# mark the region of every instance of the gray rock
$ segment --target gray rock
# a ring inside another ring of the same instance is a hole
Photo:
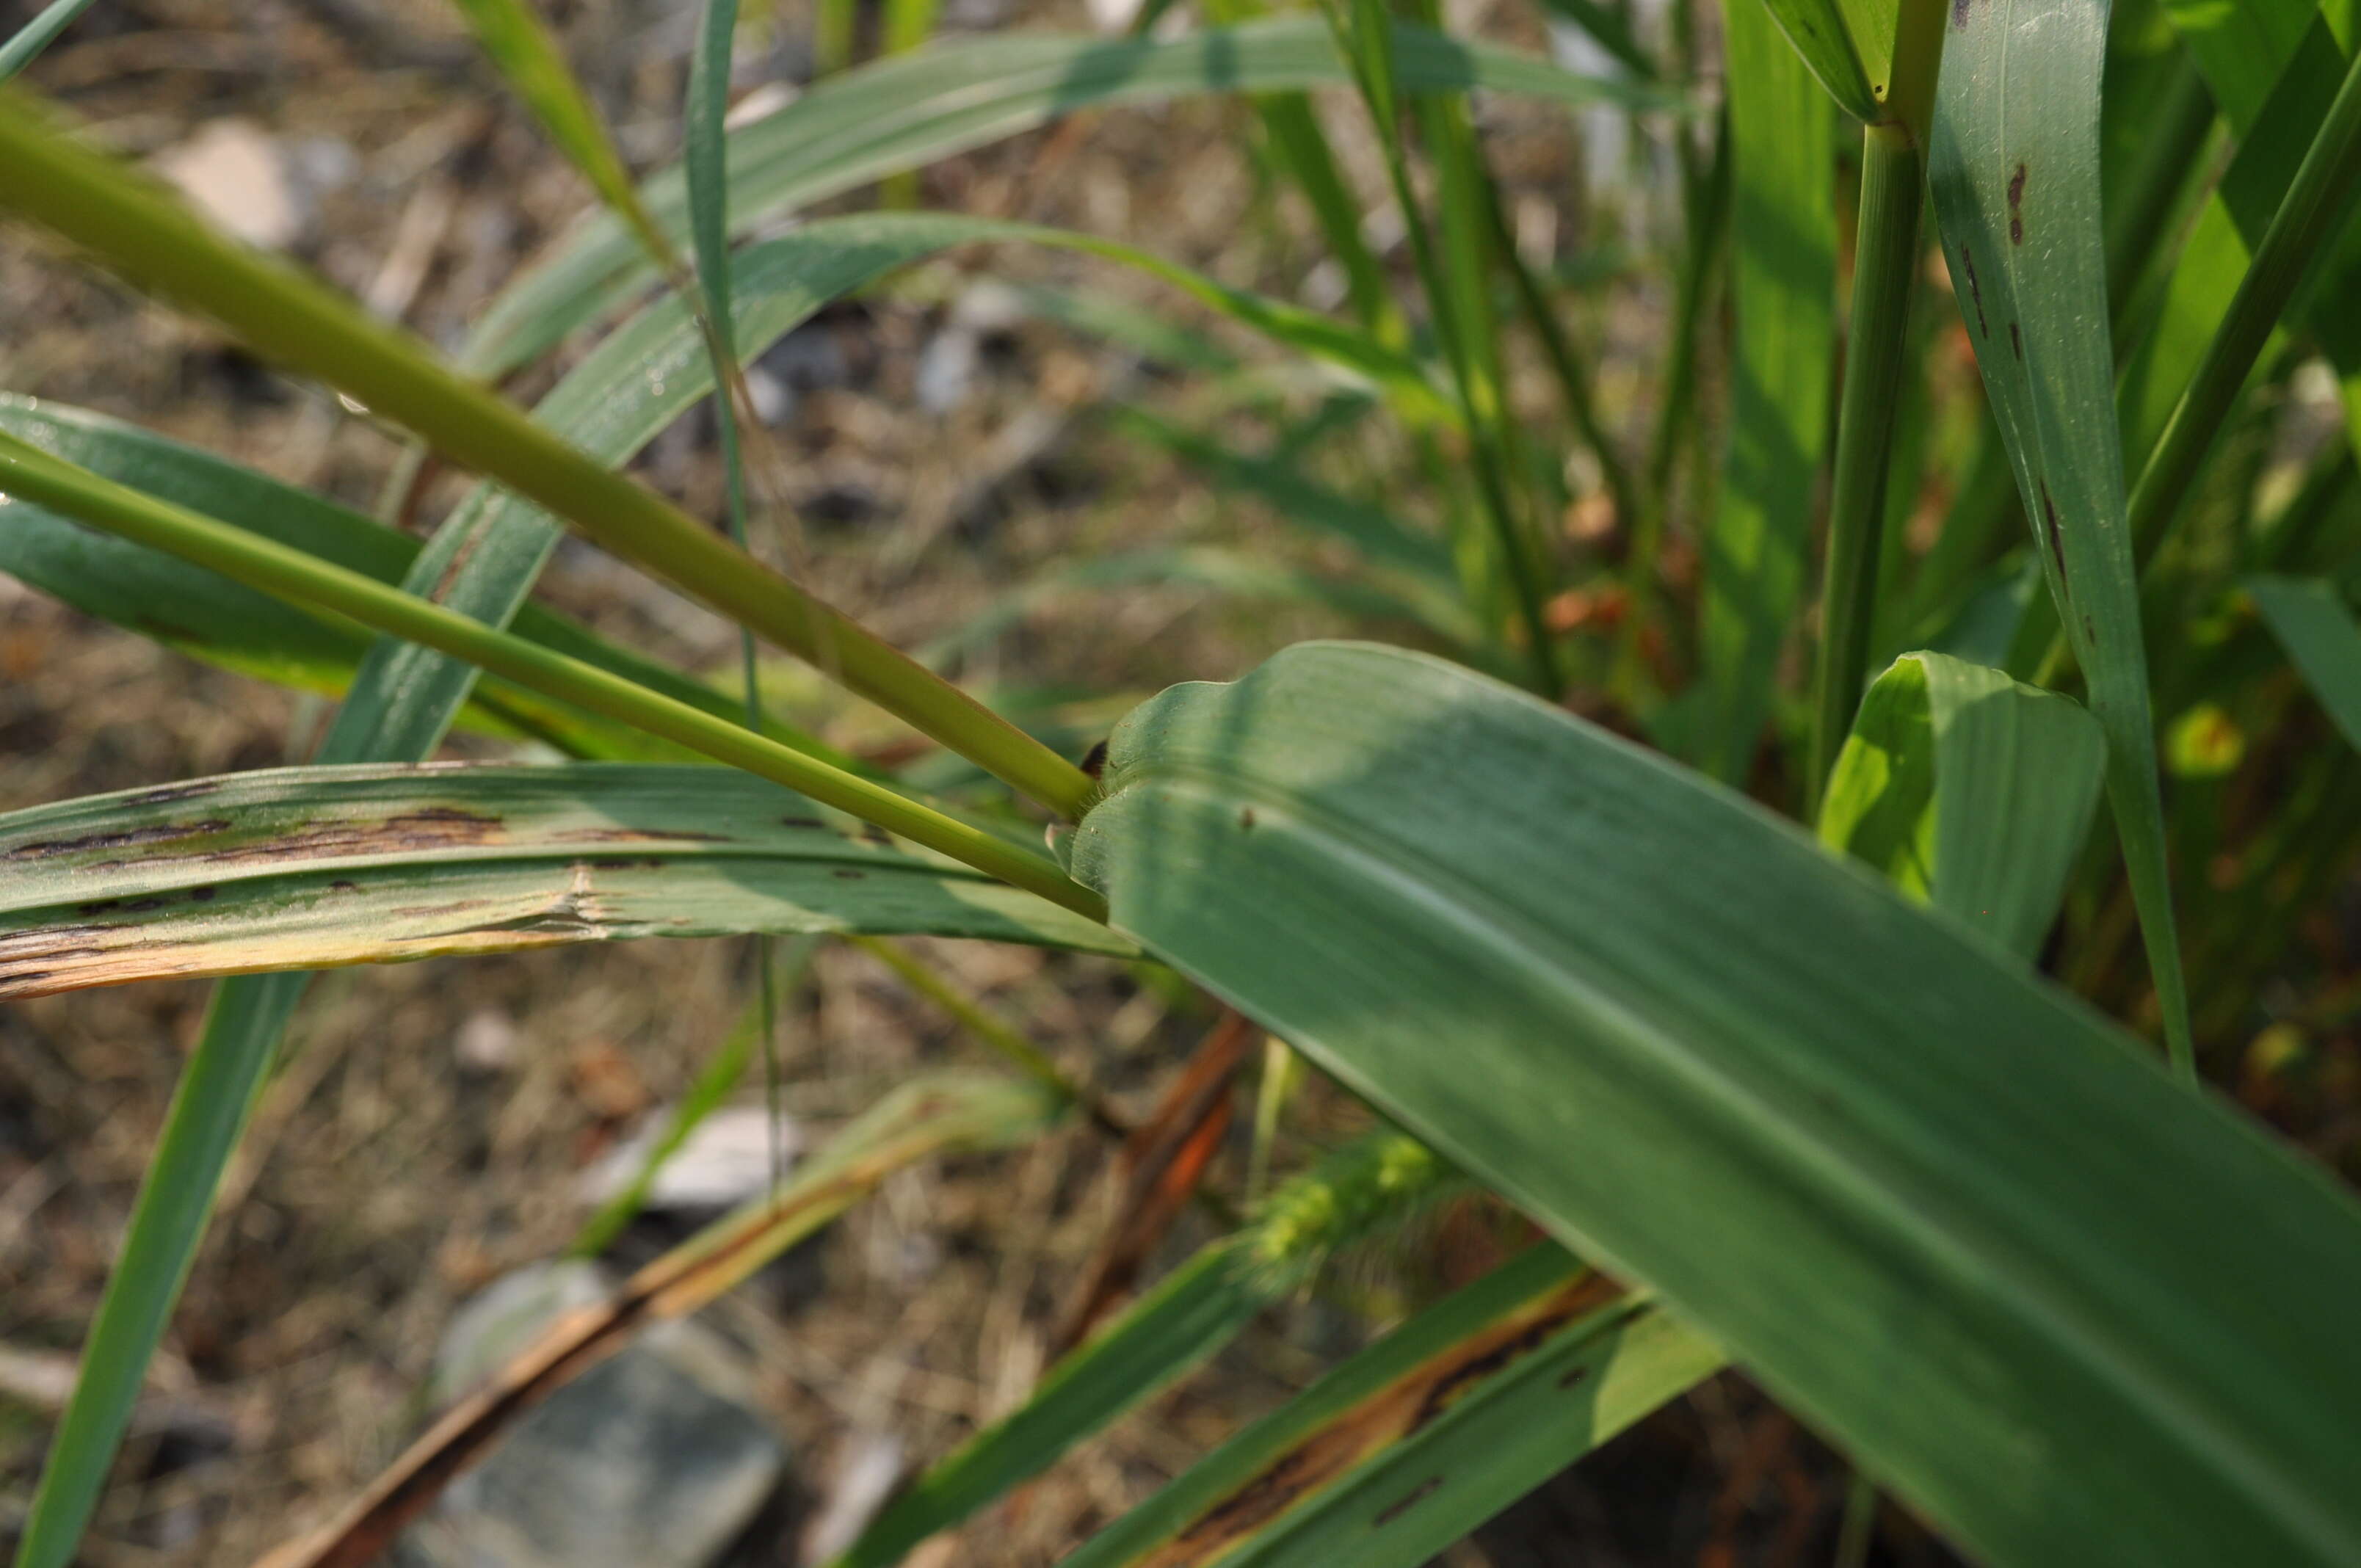
[[[778,1487],[786,1471],[786,1451],[766,1420],[742,1399],[752,1369],[729,1343],[691,1321],[661,1325],[563,1388],[525,1417],[493,1453],[451,1486],[397,1547],[395,1560],[412,1568],[704,1568],[742,1532]],[[601,1299],[610,1288],[594,1266],[573,1262],[528,1268],[500,1279],[455,1317],[437,1358],[433,1391],[442,1404],[515,1355],[555,1314]]]

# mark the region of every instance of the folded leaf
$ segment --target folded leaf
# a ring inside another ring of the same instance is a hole
[[[1870,688],[1836,765],[1818,823],[1821,840],[1881,871],[1905,893],[1933,905],[2022,957],[2032,959],[2056,914],[2069,875],[2088,834],[2103,780],[2105,740],[2089,713],[2067,697],[2015,682],[2000,672],[1934,652],[1902,655]]]

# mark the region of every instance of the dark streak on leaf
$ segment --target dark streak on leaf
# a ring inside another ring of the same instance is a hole
[[[1428,1478],[1403,1497],[1378,1513],[1372,1521],[1373,1528],[1383,1528],[1397,1519],[1441,1487],[1444,1477],[1436,1475]]]
[[[155,827],[86,835],[78,839],[44,841],[20,845],[7,851],[6,859],[13,861],[45,860],[93,850],[110,849],[165,842],[225,830],[232,825],[225,819],[209,819],[189,824],[162,824]]]
[[[2012,347],[2015,359],[2021,364],[2024,359],[2021,328],[2019,323],[2012,322],[2009,328]]]
[[[1990,335],[1982,302],[1980,285],[1971,250],[1962,243],[1960,251],[1962,271],[1969,287],[1971,302],[1975,310],[1980,335],[1987,339]]]
[[[1133,1568],[1185,1568],[1219,1560],[1232,1547],[1443,1415],[1474,1387],[1548,1343],[1562,1329],[1620,1297],[1622,1288],[1598,1275],[1587,1274],[1420,1365],[1309,1434],[1212,1507],[1161,1549],[1139,1560]],[[1424,1495],[1422,1488],[1378,1519],[1379,1523]]]
[[[204,796],[216,792],[221,786],[220,780],[206,780],[162,786],[134,796],[131,804],[138,806],[154,806],[175,803]]]
[[[2039,482],[2039,492],[2046,521],[2048,540],[2056,567],[2061,594],[2069,592],[2068,571],[2059,517],[2045,479]]]
[[[2023,197],[2028,176],[2026,164],[2019,162],[2007,187],[2007,200],[2010,214],[2010,237],[2013,245],[2022,245],[2025,234],[2022,208]]]

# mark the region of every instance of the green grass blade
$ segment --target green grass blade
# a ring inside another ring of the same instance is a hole
[[[1730,363],[1730,409],[1719,504],[1703,540],[1704,580],[1700,630],[1701,675],[1713,716],[1701,723],[1700,766],[1725,782],[1742,781],[1771,706],[1781,652],[1802,603],[1819,474],[1828,436],[1837,269],[1832,111],[1758,0],[1730,0],[1724,5],[1732,187],[1733,301],[1736,337]]]
[[[559,149],[589,181],[605,205],[631,228],[656,263],[667,269],[674,265],[671,242],[648,214],[626,166],[565,58],[563,48],[528,0],[452,0],[499,71]]]
[[[830,1568],[888,1568],[930,1535],[951,1527],[1052,1464],[1067,1452],[1211,1357],[1237,1336],[1258,1312],[1301,1288],[1332,1256],[1423,1212],[1433,1201],[1464,1188],[1464,1179],[1411,1138],[1387,1130],[1349,1144],[1280,1188],[1244,1231],[1206,1246],[1058,1364],[1023,1407],[963,1443],[885,1509]]]
[[[161,1338],[214,1208],[221,1175],[255,1105],[278,1044],[309,979],[299,973],[272,975],[216,990],[208,1008],[199,1045],[179,1083],[138,1193],[120,1252],[85,1342],[73,1395],[56,1430],[14,1559],[16,1568],[67,1568],[76,1558],[82,1536],[104,1485],[158,1343]]]
[[[0,46],[0,83],[17,74],[56,39],[69,26],[88,9],[93,0],[54,0]]]
[[[133,171],[49,127],[27,104],[0,104],[0,203],[79,244],[124,278],[212,316],[257,353],[321,378],[476,471],[496,479],[807,663],[1054,810],[1071,815],[1091,793],[1091,782],[1078,768],[632,479],[602,466],[494,394],[458,375],[413,337],[376,319],[311,276],[230,240]]]
[[[465,660],[550,696],[586,706],[792,789],[1094,919],[1101,916],[1099,902],[1040,857],[926,805],[589,665],[558,655],[443,608],[104,479],[0,434],[0,494],[22,496],[89,524],[173,554],[288,600],[318,607]]]
[[[1178,686],[1136,711],[1114,732],[1102,799],[1074,834],[1073,868],[1107,894],[1115,926],[1269,1027],[1605,1270],[1646,1288],[1981,1559],[1997,1562],[2345,1563],[2361,1553],[2361,1497],[2350,1486],[2350,1411],[2361,1398],[2349,1304],[2361,1288],[2361,1212],[2349,1193],[2221,1101],[2178,1085],[2118,1027],[1751,803],[1526,696],[1437,660],[1364,644],[1290,649],[1237,685]]]
[[[2361,54],[2356,56],[2216,329],[2133,489],[2128,506],[2130,532],[2136,555],[2144,561],[2153,555],[2181,501],[2192,488],[2241,391],[2303,278],[2342,227],[2361,185]],[[2350,299],[2343,299],[2334,308],[2349,310]]]
[[[2288,654],[2341,733],[2355,748],[2361,748],[2361,622],[2332,585],[2320,581],[2260,576],[2244,585]]]
[[[894,173],[997,141],[1093,105],[1137,104],[1207,93],[1263,93],[1351,83],[1321,18],[1295,15],[1225,28],[1198,29],[1169,42],[1027,33],[969,38],[877,62],[818,84],[783,111],[730,132],[730,212],[733,233]],[[482,315],[461,358],[478,375],[498,376],[534,357],[652,280],[643,246],[620,224],[601,213],[589,217],[545,259],[518,279]],[[1657,88],[1577,76],[1540,59],[1398,26],[1397,56],[1406,91],[1451,91],[1477,86],[1567,104],[1615,103],[1637,109],[1675,109],[1685,101]],[[668,234],[686,229],[685,187],[678,171],[664,172],[644,186],[644,203]]]
[[[89,530],[27,501],[8,511],[0,533],[0,569],[88,614],[227,669],[327,695],[349,694],[338,715],[373,710],[384,756],[349,755],[341,760],[422,760],[432,747],[416,744],[423,734],[439,740],[450,708],[468,692],[468,680],[434,686],[412,655],[398,656],[351,625],[324,619],[168,554]],[[446,560],[420,568],[420,542],[328,500],[146,431],[62,404],[0,394],[0,430],[108,477],[384,583],[421,589],[446,581]],[[577,754],[612,760],[646,760],[653,745],[675,761],[686,754],[633,729],[494,680],[468,713],[477,726],[505,736],[526,731]],[[518,636],[724,718],[740,711],[735,700],[688,676],[600,639],[581,626],[535,605],[511,606]],[[815,740],[773,721],[771,737],[843,766],[849,762]],[[462,506],[535,512],[489,489]]]
[[[1657,65],[1632,36],[1625,16],[1597,0],[1543,0],[1545,10],[1584,32],[1642,81],[1653,81],[1659,75]]]
[[[2232,101],[2223,115],[2237,138],[2237,150],[2190,228],[2157,305],[2154,321],[2125,367],[2121,401],[2126,450],[2139,457],[2149,453],[2216,334],[2270,222],[2282,206],[2302,161],[2317,137],[2345,75],[2345,54],[2324,23],[2315,22],[2259,101]],[[2342,377],[2349,382],[2361,367],[2348,331],[2331,330],[2340,313],[2334,298],[2324,296],[2311,315]],[[2202,31],[2192,38],[2191,51],[2201,66],[2224,64],[2202,46],[2220,41],[2220,35]],[[2348,421],[2359,398],[2347,394]]]
[[[366,764],[259,771],[38,807],[0,817],[0,851],[16,870],[0,901],[0,997],[47,993],[167,975],[222,975],[526,949],[582,940],[828,932],[950,935],[1105,948],[1102,928],[961,869],[915,856],[818,815],[809,802],[733,770],[589,764],[437,768]]]
[[[2126,532],[2122,450],[2113,412],[2113,360],[2101,233],[2097,104],[2108,8],[2097,0],[1991,0],[1955,13],[1939,88],[1931,163],[1932,192],[1966,329],[2013,463],[2051,596],[2089,684],[2090,705],[2109,736],[2108,787],[2173,1060],[2184,1077],[2194,1078],[2194,1051],[2170,889],[2135,562]]]
[[[1445,591],[1456,587],[1448,544],[1434,535],[1413,528],[1379,506],[1331,488],[1306,476],[1299,466],[1279,459],[1243,454],[1211,437],[1181,429],[1143,409],[1126,406],[1110,412],[1116,428],[1175,455],[1223,488],[1257,497],[1269,503],[1285,520],[1310,532],[1347,543],[1372,565],[1394,568]]]
[[[1817,81],[1842,111],[1862,123],[1873,123],[1881,117],[1881,107],[1860,49],[1838,0],[1760,0]]]
[[[741,442],[740,406],[743,387],[736,340],[728,212],[726,117],[738,8],[736,0],[707,0],[692,57],[687,94],[684,167],[688,191],[695,269],[701,304],[697,313],[705,336],[716,390],[713,401],[725,481],[726,509],[731,537],[742,551],[749,546],[747,484]],[[752,630],[741,627],[741,652],[746,720],[751,729],[763,728],[757,653]]]
[[[2247,0],[2228,6],[2210,0],[2161,0],[2162,5],[2204,75],[2213,99],[2234,126],[2242,130],[2254,122],[2320,9],[2314,0]]]
[[[2067,697],[2011,681],[2003,673],[1934,652],[1904,654],[1871,687],[1834,772],[1817,825],[1821,841],[1875,868],[1906,894],[1934,905],[2023,959],[2033,959],[2057,914],[2066,883],[2085,842],[2103,782],[2106,740],[2089,713]]]
[[[1539,1246],[1418,1315],[1273,1414],[1247,1428],[1068,1560],[1071,1568],[1301,1568],[1349,1563],[1355,1568],[1414,1568],[1576,1459],[1719,1368],[1720,1354],[1656,1308],[1621,1299],[1556,1247]]]

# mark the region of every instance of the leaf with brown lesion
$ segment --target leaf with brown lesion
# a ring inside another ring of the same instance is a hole
[[[221,975],[500,952],[574,942],[648,937],[850,931],[980,937],[1102,950],[1130,950],[1104,929],[969,871],[908,850],[858,823],[828,817],[801,797],[728,769],[574,764],[566,767],[376,766],[273,769],[0,815],[0,999],[29,996],[163,976]]]
[[[1288,1448],[1202,1513],[1164,1546],[1137,1560],[1132,1568],[1186,1568],[1213,1563],[1438,1420],[1475,1389],[1530,1357],[1567,1331],[1624,1298],[1623,1287],[1595,1273],[1586,1272],[1492,1321],[1474,1334],[1413,1367]],[[1416,1486],[1389,1508],[1398,1515],[1442,1486],[1441,1477]]]

